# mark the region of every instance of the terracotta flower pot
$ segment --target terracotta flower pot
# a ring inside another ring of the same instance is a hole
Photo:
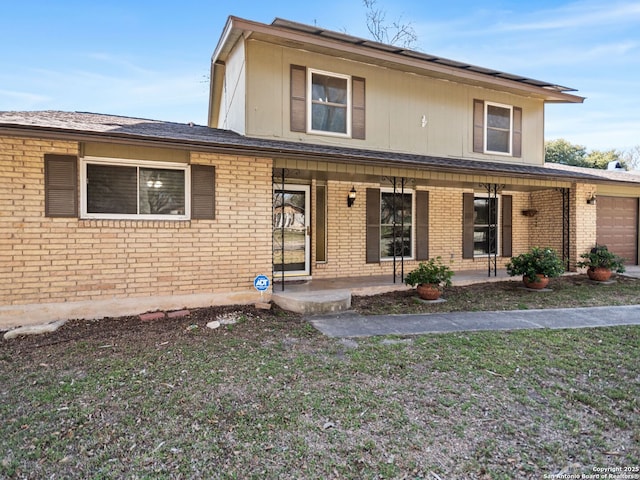
[[[550,279],[544,275],[538,274],[537,276],[537,280],[530,279],[526,277],[523,277],[523,282],[526,287],[532,289],[543,289],[547,287],[549,283]]]
[[[441,293],[437,285],[429,284],[421,284],[416,287],[419,297],[424,300],[437,300],[440,296]]]
[[[590,268],[587,270],[587,274],[591,280],[600,282],[604,282],[609,280],[612,274],[612,272],[610,269],[602,267],[597,267],[593,268]]]

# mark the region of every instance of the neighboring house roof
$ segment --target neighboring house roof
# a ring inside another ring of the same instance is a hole
[[[635,183],[640,184],[640,171],[619,171],[573,166],[555,163],[546,163],[547,167],[563,172],[582,173],[597,177],[606,180],[629,183]]]
[[[212,56],[212,84],[214,86],[217,72],[215,67],[218,62],[224,63],[235,44],[241,38],[254,38],[286,46],[375,64],[392,68],[484,87],[542,98],[545,102],[580,103],[584,101],[583,97],[571,94],[575,89],[551,83],[452,60],[396,46],[381,43],[313,26],[277,18],[269,25],[230,16]]]
[[[320,159],[331,162],[413,168],[443,172],[508,176],[520,176],[547,180],[552,179],[589,182],[631,181],[620,172],[610,172],[623,176],[615,179],[601,176],[599,171],[588,169],[577,171],[541,166],[440,157],[361,149],[246,137],[228,130],[216,129],[198,125],[83,112],[43,111],[0,111],[0,134],[5,134],[73,140],[79,141],[114,142],[133,144],[150,144],[224,153],[315,160]]]

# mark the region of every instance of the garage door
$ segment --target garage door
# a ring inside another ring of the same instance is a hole
[[[638,246],[638,199],[617,197],[597,196],[597,243],[607,245],[609,249],[626,260],[625,264],[638,264],[637,252]]]

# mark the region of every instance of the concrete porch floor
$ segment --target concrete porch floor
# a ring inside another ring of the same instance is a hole
[[[394,283],[393,278],[390,274],[367,277],[345,277],[325,279],[317,279],[285,282],[284,292],[308,292],[339,289],[349,289],[354,295],[366,295],[369,291],[374,290],[373,294],[410,288],[405,285],[399,276]],[[452,279],[452,283],[457,286],[494,281],[502,281],[512,279],[507,274],[505,269],[499,269],[496,276],[489,277],[486,270],[468,270],[456,272]],[[273,294],[282,293],[282,284],[276,277],[273,287]]]
[[[284,291],[280,282],[275,281],[273,285],[272,301],[284,309],[304,314],[316,314],[343,311],[351,308],[351,295],[373,295],[393,291],[406,290],[412,288],[405,285],[400,277],[396,278],[395,284],[391,275],[366,277],[347,277],[327,279],[317,279],[285,282]],[[520,277],[509,277],[505,269],[498,269],[497,275],[489,277],[487,270],[457,271],[452,279],[453,286],[461,286],[479,283],[514,280],[519,281]],[[627,266],[627,270],[624,275],[640,279],[640,266]]]
[[[393,291],[406,290],[411,288],[404,284],[402,278],[397,277],[395,284],[392,275],[385,275],[381,276],[361,277],[346,277],[326,279],[317,279],[285,282],[284,291],[282,289],[282,283],[276,280],[273,285],[272,300],[283,309],[305,314],[313,314],[333,312],[348,310],[351,305],[351,295],[374,295]],[[511,280],[504,269],[498,269],[497,275],[489,277],[487,270],[461,271],[456,272],[452,280],[453,285],[459,286],[487,282]]]

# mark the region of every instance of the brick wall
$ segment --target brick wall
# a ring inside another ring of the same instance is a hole
[[[91,300],[110,298],[163,296],[241,291],[253,291],[253,278],[259,273],[271,273],[271,160],[200,153],[191,153],[191,164],[216,165],[216,220],[160,221],[54,219],[44,217],[44,168],[43,157],[45,153],[78,154],[78,144],[74,142],[48,141],[23,138],[0,138],[0,276],[0,305],[10,305]]]
[[[365,223],[366,207],[366,188],[380,188],[380,184],[375,184],[329,181],[327,185],[328,205],[328,262],[313,264],[313,278],[322,278],[379,275],[393,275],[393,261],[383,261],[373,264],[365,264],[366,227]],[[462,200],[465,190],[459,188],[421,187],[417,189],[429,191],[430,230],[429,243],[429,257],[440,257],[455,270],[482,270],[487,268],[488,258],[462,259],[463,210]],[[513,196],[513,248],[514,254],[520,253],[529,247],[529,219],[519,212],[529,206],[529,194],[521,192],[502,192]],[[357,200],[351,208],[347,208],[346,197],[352,186],[358,191]],[[418,262],[406,260],[405,265],[405,273],[414,268]],[[503,267],[509,259],[498,257],[498,268]]]
[[[0,310],[11,305],[59,304],[110,299],[136,299],[241,292],[255,293],[252,282],[257,273],[270,275],[272,268],[272,160],[268,159],[191,152],[191,164],[215,165],[216,169],[216,220],[170,221],[93,220],[50,218],[44,217],[44,153],[77,154],[80,146],[75,142],[2,137],[0,141],[0,276]],[[380,188],[379,183],[356,183],[344,181],[327,181],[327,263],[312,263],[314,278],[380,275],[392,275],[392,261],[365,264],[366,227],[366,188]],[[562,246],[562,198],[559,191],[548,189],[532,192],[502,192],[513,197],[513,252],[515,256],[534,245],[549,246],[560,250]],[[486,269],[486,258],[462,259],[462,196],[464,188],[419,187],[430,192],[430,257],[440,256],[456,270]],[[577,184],[571,188],[571,255],[573,260],[595,243],[596,207],[585,203],[588,194],[595,190],[592,185]],[[354,207],[348,208],[346,198],[353,185],[358,191]],[[539,210],[535,217],[525,217],[521,212],[529,207]],[[417,262],[405,261],[405,273],[414,268]],[[508,258],[498,258],[498,267],[503,267]]]
[[[571,191],[571,204],[572,208],[571,215],[571,259],[573,263],[580,260],[580,255],[586,252],[594,246],[596,242],[597,226],[597,208],[595,204],[591,205],[585,202],[596,190],[596,186],[591,184],[573,184]]]
[[[530,207],[535,209],[539,212],[530,219],[530,246],[549,247],[556,249],[561,255],[562,249],[563,215],[562,206],[562,193],[554,189],[549,189],[532,192],[530,196]]]

